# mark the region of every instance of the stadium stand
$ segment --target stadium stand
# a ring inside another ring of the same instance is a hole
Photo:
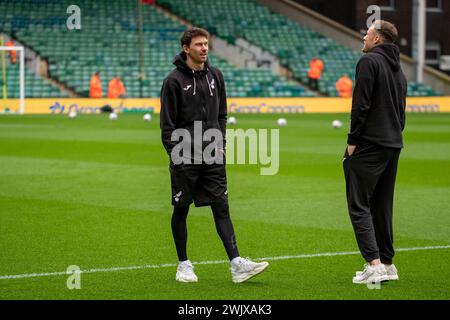
[[[202,0],[193,1],[175,0],[158,0],[157,3],[172,12],[195,24],[203,27],[232,43],[239,37],[243,38],[279,57],[282,63],[293,72],[294,76],[304,84],[308,83],[307,75],[310,59],[316,56],[324,60],[325,68],[319,83],[319,91],[323,94],[330,96],[338,96],[335,86],[336,81],[345,73],[354,78],[356,64],[361,53],[347,48],[326,37],[295,22],[280,14],[271,11],[254,0],[218,0],[214,1]],[[411,83],[408,87],[408,96],[432,96],[439,95],[433,89],[418,83]]]
[[[82,12],[82,30],[68,30],[66,26],[67,15],[61,14],[61,8],[66,8],[72,3],[68,1],[50,0],[9,0],[0,2],[0,11],[4,13],[0,25],[1,30],[14,36],[48,60],[50,76],[82,96],[88,96],[89,80],[94,71],[100,71],[105,93],[108,82],[116,74],[120,75],[125,85],[128,97],[139,97],[140,91],[137,43],[136,2],[119,0],[103,1],[94,1],[82,0],[76,1]],[[158,97],[163,79],[173,68],[172,59],[179,51],[179,36],[187,27],[177,21],[168,18],[152,6],[143,5],[145,79],[143,83],[143,97]],[[209,54],[211,62],[222,70],[227,84],[228,95],[236,97],[253,97],[316,96],[297,83],[263,69],[240,69],[213,54]]]
[[[57,87],[52,85],[48,80],[44,79],[37,75],[31,72],[26,68],[24,68],[25,72],[25,97],[34,98],[59,97],[68,97],[67,93],[63,92]],[[9,59],[5,59],[6,61],[6,68],[7,98],[20,98],[20,88],[19,84],[20,80],[19,68],[19,64],[13,64],[9,62]],[[0,76],[0,87],[4,86],[3,85],[3,80]],[[0,97],[3,98],[3,90],[0,90]]]

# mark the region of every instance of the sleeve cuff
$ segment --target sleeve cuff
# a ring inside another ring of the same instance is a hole
[[[360,140],[359,138],[349,134],[348,136],[347,143],[349,145],[355,145],[359,144]]]

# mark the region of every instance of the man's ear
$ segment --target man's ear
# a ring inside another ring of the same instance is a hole
[[[189,53],[189,46],[185,45],[183,45],[183,50],[185,53]]]
[[[381,35],[377,33],[374,38],[374,44],[378,44],[382,42],[382,40]]]

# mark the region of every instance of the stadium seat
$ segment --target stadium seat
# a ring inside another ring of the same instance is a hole
[[[223,39],[241,37],[277,56],[284,65],[291,70],[296,78],[304,84],[308,83],[307,73],[309,68],[309,61],[315,56],[319,57],[324,61],[325,67],[322,77],[319,82],[319,91],[323,94],[336,97],[335,83],[343,74],[347,74],[354,79],[355,67],[361,53],[347,48],[320,34],[280,14],[271,11],[254,0],[197,0],[193,6],[191,1],[179,0],[158,0],[158,4],[196,25],[206,28],[212,24],[216,27],[210,31]],[[433,89],[417,83],[409,86],[408,94],[415,96],[421,95],[430,96],[439,95]]]
[[[82,96],[88,91],[90,77],[95,71],[100,70],[104,93],[106,94],[108,82],[116,73],[122,76],[129,97],[139,97],[139,54],[137,48],[136,2],[130,1],[113,0],[106,2],[78,1],[77,5],[88,14],[83,16],[81,30],[69,31],[60,15],[62,7],[66,8],[71,4],[67,1],[47,0],[26,0],[16,1],[0,2],[0,11],[5,13],[6,19],[1,19],[0,26],[7,32],[13,34],[49,61],[49,69],[50,75]],[[179,51],[179,36],[187,27],[167,17],[152,6],[144,5],[143,10],[144,32],[144,62],[145,78],[150,81],[145,85],[146,96],[158,97],[163,79],[173,68],[172,59]],[[297,83],[274,74],[269,70],[240,69],[210,53],[210,62],[223,70],[227,86],[228,96],[243,96],[247,97],[262,96],[308,96],[312,94]],[[208,30],[214,34],[222,29],[216,25],[214,19],[209,19]],[[225,39],[233,42],[236,37],[235,33],[228,33],[223,35]],[[194,4],[195,11],[206,8],[206,3]],[[217,15],[223,23],[228,23],[228,19],[216,10]],[[234,23],[240,24],[240,19],[237,15]],[[192,10],[186,7],[185,15]]]

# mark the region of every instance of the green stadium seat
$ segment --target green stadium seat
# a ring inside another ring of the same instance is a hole
[[[281,62],[289,68],[297,79],[303,83],[308,84],[307,72],[310,59],[315,56],[321,57],[325,62],[325,69],[321,81],[325,83],[320,88],[320,92],[334,96],[337,94],[334,89],[335,82],[344,74],[354,77],[354,69],[360,53],[340,45],[322,35],[311,30],[279,14],[273,12],[253,0],[197,0],[194,7],[191,2],[183,0],[159,0],[158,3],[169,10],[196,25],[208,28],[212,21],[215,22],[215,28],[208,31],[223,37],[242,37],[279,57]],[[424,89],[422,84],[410,86],[409,93],[417,93],[421,95],[436,95],[437,93],[431,88]]]
[[[80,0],[76,3],[82,8],[89,8],[89,15],[84,17],[81,30],[69,31],[56,18],[60,13],[62,6],[65,10],[70,3],[68,0],[43,2],[42,0],[26,0],[18,2],[0,2],[0,8],[7,20],[1,21],[1,25],[11,25],[9,31],[14,32],[19,39],[48,59],[50,76],[71,88],[80,95],[86,95],[91,75],[98,69],[101,73],[105,91],[110,78],[117,74],[123,76],[130,97],[138,96],[139,74],[135,12],[135,1],[112,0],[107,2],[94,2],[87,0]],[[171,60],[179,51],[179,36],[186,27],[175,21],[166,17],[152,6],[143,6],[145,69],[147,79],[152,80],[145,83],[146,93],[154,97],[159,96],[162,81],[173,67]],[[287,84],[282,90],[276,90],[283,96],[288,90],[293,94],[305,92],[297,83],[288,83],[287,79],[273,75],[267,70],[257,70],[239,69],[210,53],[212,63],[218,65],[227,76],[225,78],[228,88],[245,88],[244,91],[229,90],[229,95],[253,96],[257,94],[268,95],[274,78]],[[229,23],[229,18],[220,10],[214,10],[214,17],[209,17],[206,23],[210,32],[215,33],[220,32],[227,41],[234,43],[239,33],[248,22],[242,21],[239,15],[232,22],[236,25],[232,32],[223,32],[221,25]],[[204,2],[195,2],[195,11],[209,10],[212,6]],[[192,8],[184,6],[176,6],[184,16],[191,13]],[[27,24],[14,24],[15,16],[26,16]],[[237,7],[243,15],[247,9],[248,5]],[[262,19],[265,13],[262,11],[258,13]],[[287,60],[290,56],[290,52],[286,51]],[[164,5],[171,7],[170,2]],[[217,26],[216,21],[221,21]],[[254,89],[259,86],[259,90]]]

